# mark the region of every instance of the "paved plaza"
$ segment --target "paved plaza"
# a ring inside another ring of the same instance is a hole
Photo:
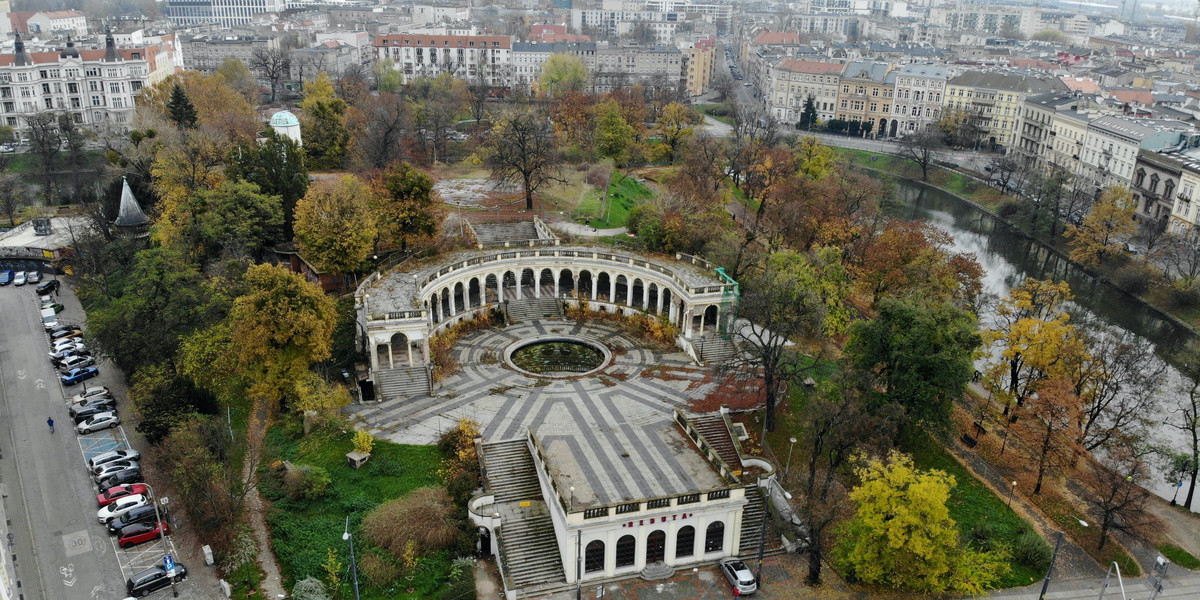
[[[378,437],[403,444],[430,444],[464,417],[479,423],[486,443],[524,437],[531,426],[551,456],[556,472],[577,489],[576,502],[604,504],[624,499],[680,493],[717,486],[710,466],[690,447],[681,443],[673,419],[673,407],[685,408],[691,399],[705,398],[717,385],[682,352],[659,352],[637,342],[612,325],[593,321],[544,320],[474,332],[463,337],[454,349],[460,369],[437,385],[432,395],[353,406],[351,411],[367,430]],[[517,342],[548,334],[587,339],[605,345],[613,355],[610,363],[597,372],[581,377],[541,378],[520,373],[503,363],[504,349]]]

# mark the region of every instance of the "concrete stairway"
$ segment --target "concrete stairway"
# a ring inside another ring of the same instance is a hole
[[[483,449],[487,488],[494,496],[502,521],[498,536],[500,552],[508,587],[525,590],[536,588],[550,589],[565,584],[565,577],[554,526],[547,507],[543,500],[536,470],[525,439],[484,444]]]
[[[503,246],[507,243],[517,243],[540,238],[532,221],[509,223],[473,223],[472,228],[478,243],[486,247]]]
[[[563,314],[561,301],[551,297],[543,297],[539,298],[524,298],[516,300],[510,300],[505,304],[509,323],[525,322],[538,319],[556,318],[562,318]]]
[[[378,400],[383,401],[394,399],[410,398],[429,394],[431,390],[428,371],[425,366],[420,365],[412,367],[398,367],[390,369],[381,369],[375,373],[376,394]]]
[[[741,535],[741,541],[737,555],[744,559],[753,558],[757,556],[760,540],[760,532],[763,522],[763,514],[766,509],[765,498],[756,484],[745,485],[746,497],[749,501],[743,512]],[[765,547],[765,555],[779,554],[783,551],[782,542],[772,527],[768,516],[767,523],[767,533]]]
[[[484,462],[488,488],[495,497],[494,503],[515,502],[527,500],[541,499],[541,490],[535,466],[525,439],[520,439],[483,444]]]
[[[735,345],[731,342],[716,334],[707,334],[698,338],[692,340],[693,347],[696,349],[698,358],[706,365],[710,365],[717,364],[733,356],[736,351]]]
[[[699,433],[707,445],[712,448],[723,461],[736,473],[740,473],[744,467],[739,453],[723,417],[719,412],[692,416],[690,420],[693,426]]]

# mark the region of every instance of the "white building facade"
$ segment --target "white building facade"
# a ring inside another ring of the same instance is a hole
[[[173,25],[182,26],[214,23],[226,27],[232,27],[249,23],[257,15],[265,13],[278,13],[286,9],[286,0],[167,0],[164,15]]]
[[[390,60],[402,74],[405,83],[422,76],[434,77],[442,73],[449,73],[458,78],[466,80],[481,77],[490,85],[502,86],[509,85],[512,65],[512,45],[511,38],[504,36],[470,35],[466,36],[445,35],[390,34],[377,36],[372,43],[375,61]]]
[[[893,105],[892,118],[897,124],[897,135],[902,136],[932,129],[940,119],[944,93],[949,74],[948,67],[940,65],[910,64],[902,67],[896,74],[896,88]]]

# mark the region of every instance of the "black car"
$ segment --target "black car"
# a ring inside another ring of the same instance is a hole
[[[183,563],[174,563],[174,577],[170,577],[162,566],[156,566],[136,574],[127,580],[127,593],[134,597],[142,597],[160,589],[170,586],[173,581],[177,583],[184,581],[187,577],[187,571]]]
[[[127,512],[123,515],[109,522],[107,526],[109,533],[114,535],[119,532],[126,526],[138,523],[154,522],[156,519],[155,505],[151,504],[137,507]]]
[[[87,419],[100,413],[109,412],[113,410],[111,407],[98,406],[91,406],[82,408],[73,407],[70,411],[70,415],[76,425]]]
[[[120,471],[99,482],[97,488],[98,493],[116,486],[133,483],[139,483],[143,481],[143,475],[140,468],[133,468]]]
[[[37,286],[36,291],[37,295],[42,295],[59,289],[59,281],[54,280],[44,282]]]

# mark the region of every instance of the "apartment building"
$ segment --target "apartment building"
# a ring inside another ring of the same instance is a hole
[[[937,124],[941,117],[942,101],[949,75],[949,68],[944,65],[918,64],[911,64],[902,66],[895,74],[896,86],[892,114],[895,130],[889,134],[903,136],[914,132],[930,130]]]
[[[621,47],[598,43],[593,63],[589,63],[587,56],[583,57],[592,74],[592,93],[602,93],[639,84],[646,88],[663,87],[679,90],[684,89],[686,78],[684,70],[684,53],[677,48],[657,47]]]
[[[32,34],[56,34],[78,36],[84,36],[88,34],[88,29],[85,16],[80,12],[73,10],[63,10],[59,11],[50,11],[36,12],[26,18],[26,30]]]
[[[461,79],[471,79],[482,76],[489,85],[510,85],[512,64],[512,43],[509,36],[464,35],[390,34],[377,36],[372,44],[376,61],[391,60],[401,72],[405,83],[422,76],[433,77],[443,73],[449,73]]]
[[[1176,190],[1179,190],[1185,157],[1178,155],[1143,149],[1139,150],[1135,165],[1131,190],[1137,206],[1136,216],[1140,220],[1160,222],[1168,221],[1177,200]]]
[[[768,82],[763,91],[767,107],[781,123],[793,124],[800,121],[807,99],[813,97],[819,121],[828,121],[835,117],[840,79],[844,65],[840,63],[818,62],[787,58],[781,58],[769,68]]]
[[[1049,148],[1054,134],[1052,124],[1057,113],[1060,109],[1076,107],[1080,99],[1071,94],[1048,93],[1030,96],[1025,99],[1020,121],[1018,142],[1013,149],[1014,154],[1028,169],[1038,169],[1048,160]]]
[[[155,63],[160,53],[159,47],[139,48],[117,48],[111,35],[107,36],[104,49],[80,50],[70,41],[61,51],[41,52],[26,52],[24,43],[18,34],[12,54],[0,54],[0,120],[20,132],[28,128],[27,118],[48,111],[69,113],[76,123],[86,128],[110,126],[126,128],[135,110],[134,99],[158,69]]]
[[[164,15],[175,26],[183,26],[203,24],[217,24],[227,28],[249,23],[258,14],[283,12],[286,8],[286,0],[166,0]]]
[[[1058,109],[1051,123],[1051,138],[1049,144],[1049,163],[1066,172],[1075,175],[1079,173],[1081,155],[1084,141],[1087,134],[1087,126],[1091,119],[1101,114],[1087,109],[1083,111],[1068,108]]]
[[[1172,209],[1168,218],[1167,231],[1179,235],[1190,236],[1194,241],[1200,229],[1200,198],[1197,194],[1200,189],[1200,162],[1190,158],[1182,161],[1179,183],[1179,191],[1175,198],[1171,201]]]
[[[1028,6],[959,2],[949,2],[937,7],[930,8],[928,18],[930,24],[940,26],[948,29],[997,35],[1019,34],[1026,37],[1031,36],[1041,30],[1044,26],[1040,8]]]
[[[857,121],[864,124],[869,124],[874,135],[887,135],[893,118],[891,110],[895,88],[896,73],[888,63],[869,61],[853,61],[846,64],[841,74],[834,118],[846,121]]]
[[[1017,143],[1018,129],[1026,98],[1031,95],[1046,93],[1067,93],[1069,88],[1060,80],[1050,76],[1012,71],[989,71],[969,71],[951,79],[947,84],[944,98],[943,113],[962,113],[975,127],[978,134],[977,145],[993,149],[1009,149]]]
[[[571,9],[571,28],[577,33],[586,33],[588,29],[598,31],[605,35],[627,36],[639,25],[643,25],[655,34],[654,43],[664,45],[673,43],[678,26],[690,17],[684,12],[662,12],[650,10],[625,10]]]
[[[218,33],[197,35],[183,38],[180,44],[184,61],[188,69],[210,74],[214,74],[228,58],[238,60],[250,66],[255,50],[277,50],[281,47],[280,38],[244,35],[222,35]]]
[[[716,70],[717,42],[716,38],[709,38],[682,45],[686,57],[686,74],[685,91],[688,96],[698,96],[708,91],[711,87]]]
[[[1141,150],[1159,150],[1177,145],[1198,133],[1193,127],[1181,121],[1138,119],[1115,115],[1104,115],[1091,120],[1088,125],[1080,156],[1080,168],[1077,174],[1093,187],[1097,192],[1111,185],[1131,187],[1135,174],[1135,167]]]

